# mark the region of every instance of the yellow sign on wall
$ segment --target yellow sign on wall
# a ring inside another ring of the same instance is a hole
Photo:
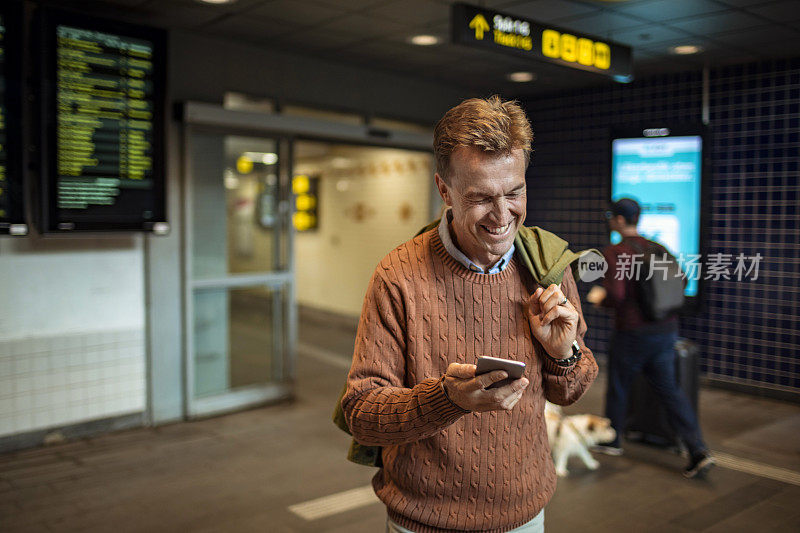
[[[295,229],[300,232],[309,231],[318,227],[318,192],[319,178],[301,174],[293,177],[292,182],[292,191],[295,196],[295,211],[292,218]]]

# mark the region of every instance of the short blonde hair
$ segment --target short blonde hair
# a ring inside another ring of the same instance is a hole
[[[478,147],[487,152],[494,152],[498,155],[508,154],[515,149],[522,149],[525,155],[526,167],[529,161],[533,136],[530,124],[523,110],[516,101],[503,101],[497,94],[486,99],[474,98],[466,100],[446,112],[437,124],[434,131],[434,153],[436,160],[436,170],[445,182],[449,183],[448,172],[451,154],[459,147]]]

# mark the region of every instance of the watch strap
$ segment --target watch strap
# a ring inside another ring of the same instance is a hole
[[[560,367],[568,367],[573,365],[578,362],[581,358],[582,352],[578,343],[577,340],[574,340],[571,346],[572,354],[571,356],[563,359],[558,359],[548,354],[545,355],[555,364]]]

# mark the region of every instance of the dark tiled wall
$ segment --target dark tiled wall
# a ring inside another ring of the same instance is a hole
[[[701,345],[701,370],[711,379],[800,395],[800,216],[797,209],[800,192],[800,59],[731,66],[709,72],[710,119],[712,164],[710,196],[703,199],[709,211],[710,233],[704,257],[711,253],[763,255],[757,280],[705,280],[705,306],[699,316],[681,319],[681,334]],[[608,198],[608,127],[659,122],[700,122],[702,115],[702,73],[693,72],[646,79],[630,84],[574,92],[524,102],[536,134],[534,157],[528,175],[529,191],[527,224],[544,226],[570,240],[573,250],[608,244],[602,214]],[[588,307],[584,310],[590,327],[589,341],[600,357],[605,357],[612,320],[602,312]],[[588,291],[588,284],[580,284],[582,292]]]

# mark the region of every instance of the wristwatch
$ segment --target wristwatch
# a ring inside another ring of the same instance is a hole
[[[548,354],[546,354],[555,364],[561,367],[568,367],[573,365],[578,362],[581,358],[582,352],[578,343],[575,339],[571,345],[572,355],[566,358],[562,359],[558,359]]]

